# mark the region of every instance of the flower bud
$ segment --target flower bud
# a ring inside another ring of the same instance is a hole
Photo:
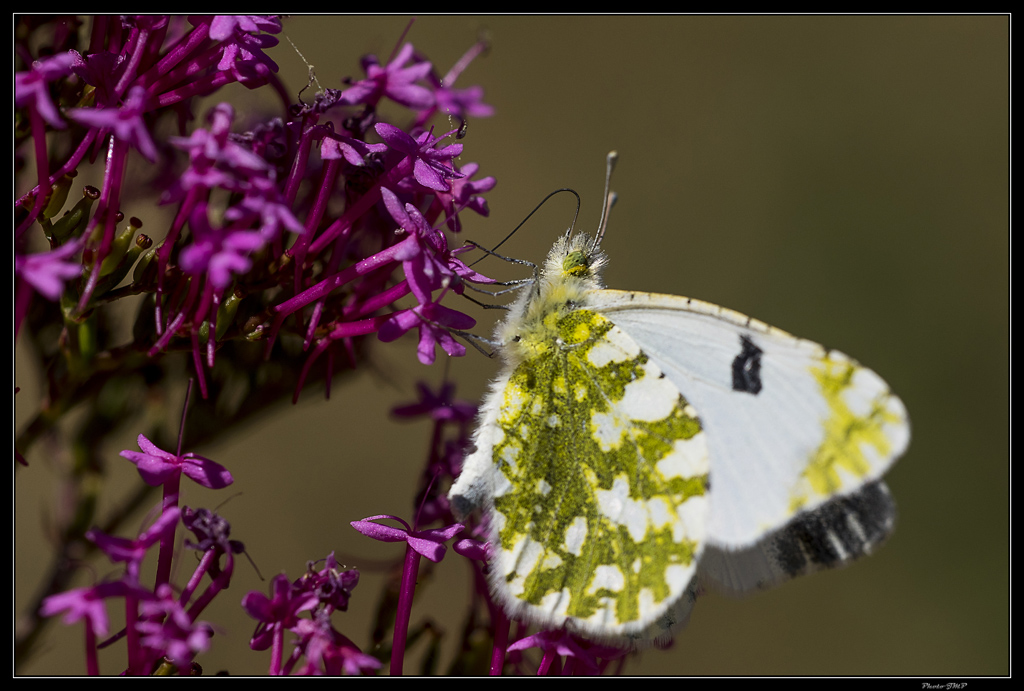
[[[139,258],[152,247],[152,240],[144,234],[139,234],[129,248],[123,255],[120,261],[110,273],[104,276],[101,268],[102,277],[93,295],[99,296],[116,287],[125,277]],[[131,219],[140,225],[138,219]]]
[[[52,246],[63,244],[69,238],[79,236],[84,231],[89,219],[91,210],[94,203],[99,197],[99,190],[91,186],[86,186],[83,190],[83,198],[68,212],[52,225],[49,238]]]
[[[132,243],[135,231],[143,226],[141,220],[135,217],[131,217],[127,225],[123,231],[115,237],[111,244],[109,253],[103,260],[100,269],[100,276],[103,277],[107,276],[114,272],[121,264],[123,259]]]
[[[225,335],[228,329],[233,323],[243,296],[242,292],[237,288],[231,292],[219,308],[217,318],[216,337],[218,341]]]
[[[71,188],[72,183],[77,174],[77,170],[72,170],[57,180],[53,185],[45,206],[40,215],[40,222],[47,222],[58,214],[63,208]]]

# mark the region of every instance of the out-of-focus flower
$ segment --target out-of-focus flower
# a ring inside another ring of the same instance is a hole
[[[180,510],[176,507],[169,507],[163,511],[154,523],[134,540],[106,534],[94,528],[86,533],[86,537],[97,545],[108,557],[113,562],[128,562],[127,572],[131,578],[137,579],[142,562],[151,546],[159,542],[167,531],[173,529],[181,514]]]
[[[163,584],[157,589],[156,598],[142,601],[140,608],[143,617],[136,625],[141,635],[141,643],[152,650],[159,651],[170,660],[180,669],[186,669],[196,653],[208,650],[213,628],[205,622],[193,622],[178,600],[169,584]]]
[[[15,107],[20,109],[32,105],[48,124],[61,130],[66,126],[50,96],[49,84],[71,73],[76,57],[69,52],[34,61],[28,71],[15,73]]]
[[[15,255],[15,275],[20,277],[40,294],[52,301],[58,301],[63,293],[66,281],[78,277],[82,271],[81,261],[73,261],[69,259],[82,249],[83,241],[79,240],[67,243],[51,251],[28,255]]]
[[[150,592],[139,585],[122,581],[113,581],[76,589],[49,596],[43,600],[40,610],[41,616],[48,617],[64,611],[64,624],[72,624],[84,618],[94,633],[101,638],[108,633],[108,619],[104,601],[109,598],[132,596],[139,598],[151,596]]]
[[[149,161],[155,162],[157,155],[155,144],[142,117],[146,113],[147,97],[145,89],[139,85],[130,90],[123,106],[116,108],[76,108],[68,111],[68,117],[80,123],[101,129],[111,131],[114,136],[131,144]]]

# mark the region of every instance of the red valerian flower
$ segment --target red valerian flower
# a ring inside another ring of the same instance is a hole
[[[106,108],[76,108],[68,111],[68,116],[77,122],[111,132],[116,138],[132,143],[147,160],[155,163],[157,156],[156,147],[142,117],[148,107],[146,90],[140,86],[134,86],[129,92],[123,106]]]
[[[29,71],[15,73],[15,108],[22,108],[31,105],[51,126],[63,130],[66,126],[50,96],[49,84],[70,74],[77,57],[69,52],[34,61]]]
[[[341,101],[350,105],[361,104],[375,106],[383,95],[396,102],[411,108],[425,108],[434,105],[434,94],[429,88],[413,83],[426,78],[432,67],[430,62],[418,62],[408,67],[403,66],[413,57],[414,49],[411,43],[406,43],[386,66],[381,67],[375,56],[369,55],[364,58],[363,63],[368,78],[356,82],[342,92]]]
[[[44,598],[40,610],[40,615],[46,617],[65,611],[63,620],[65,624],[72,624],[83,618],[87,620],[87,624],[96,635],[102,637],[108,633],[108,619],[104,602],[107,598],[133,596],[138,598],[151,597],[151,593],[141,586],[119,580],[71,590]]]
[[[399,406],[392,409],[392,414],[399,417],[416,417],[422,415],[428,415],[436,421],[447,420],[458,422],[469,422],[475,417],[477,410],[476,404],[460,400],[454,398],[455,385],[450,382],[445,382],[438,393],[434,393],[428,385],[419,381],[416,385],[419,395],[419,402]]]
[[[415,157],[413,171],[415,180],[426,189],[434,191],[450,191],[450,186],[445,180],[461,178],[465,175],[452,169],[452,160],[463,152],[462,144],[451,144],[440,149],[434,149],[435,145],[451,133],[446,133],[434,138],[430,132],[424,132],[414,138],[397,127],[388,123],[380,122],[373,127],[391,149]]]
[[[144,618],[137,622],[136,627],[141,635],[141,644],[166,656],[180,669],[186,669],[196,653],[207,650],[212,633],[212,627],[206,622],[193,622],[178,600],[170,584],[163,584],[157,590],[156,598],[142,601],[139,608]]]
[[[406,542],[416,552],[434,562],[439,562],[443,557],[446,551],[446,545],[442,544],[464,529],[462,524],[455,523],[440,529],[431,529],[419,531],[415,531],[402,519],[392,515],[375,515],[359,521],[349,523],[359,532],[374,539],[387,542]],[[397,528],[376,523],[379,519],[390,519],[401,523],[405,528]]]
[[[69,259],[83,248],[84,241],[80,240],[67,243],[51,251],[28,255],[15,255],[15,274],[31,286],[39,293],[51,301],[59,300],[63,292],[66,281],[78,277],[82,271],[81,262]]]
[[[176,507],[172,507],[163,511],[154,523],[137,538],[133,540],[121,537],[109,535],[95,528],[89,530],[85,536],[91,541],[109,557],[112,562],[127,562],[127,572],[134,579],[138,578],[142,562],[151,546],[158,543],[168,531],[173,531],[181,514],[180,510]]]
[[[257,591],[251,591],[242,599],[242,606],[248,614],[259,622],[250,642],[250,647],[254,650],[264,650],[270,646],[275,635],[295,627],[299,621],[298,616],[300,612],[312,609],[317,605],[318,599],[316,592],[296,589],[284,574],[275,575],[271,585],[272,599]]]
[[[450,357],[460,357],[466,354],[466,348],[454,338],[448,329],[465,330],[474,327],[476,322],[472,317],[436,303],[420,304],[412,309],[397,312],[382,325],[378,333],[378,338],[384,342],[392,342],[411,329],[418,328],[420,332],[417,354],[421,363],[429,365],[435,361],[435,345],[439,345]]]
[[[137,440],[142,453],[125,449],[119,454],[136,465],[144,481],[151,486],[163,485],[174,473],[183,473],[202,486],[212,489],[221,489],[231,484],[233,479],[229,471],[220,464],[191,452],[178,456],[158,448],[141,433]]]

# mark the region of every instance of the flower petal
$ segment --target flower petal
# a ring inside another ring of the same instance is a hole
[[[421,555],[434,562],[439,562],[443,557],[446,551],[446,546],[435,541],[410,535],[407,539],[409,546]]]
[[[221,489],[233,483],[233,478],[228,470],[222,465],[204,457],[189,453],[184,456],[183,470],[184,474],[199,484],[212,489]]]

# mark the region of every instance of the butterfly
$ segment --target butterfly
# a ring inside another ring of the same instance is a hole
[[[511,617],[600,639],[641,642],[668,637],[687,617],[697,593],[708,586],[732,594],[770,587],[796,575],[842,564],[877,547],[892,530],[896,507],[881,477],[910,444],[907,410],[879,376],[847,356],[728,309],[686,297],[604,289],[599,276],[606,261],[599,239],[569,230],[553,246],[540,270],[497,327],[495,341],[505,364],[482,403],[474,446],[448,496],[457,517],[481,508],[489,526],[492,557],[489,572],[491,590]]]

